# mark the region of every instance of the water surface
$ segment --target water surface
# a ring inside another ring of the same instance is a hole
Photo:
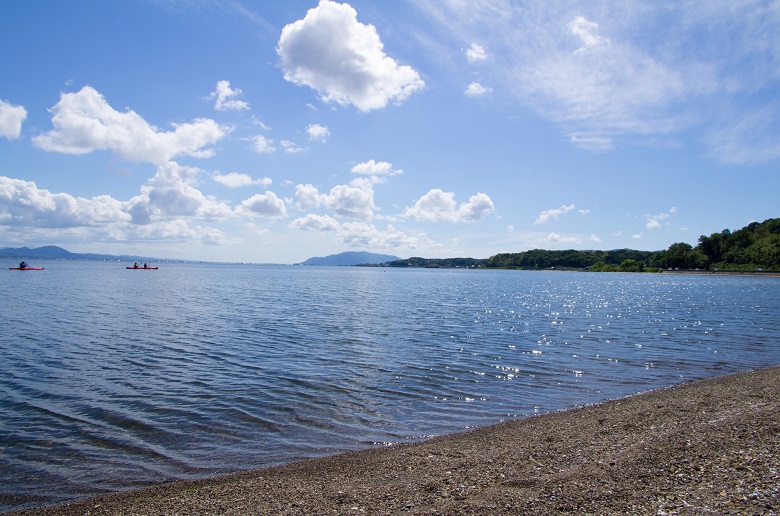
[[[161,264],[158,271],[128,271],[118,262],[50,261],[44,271],[0,271],[2,326],[0,341],[0,510],[40,505],[172,479],[197,477],[384,444],[403,442],[613,398],[685,381],[780,363],[780,279],[672,275],[185,264]]]

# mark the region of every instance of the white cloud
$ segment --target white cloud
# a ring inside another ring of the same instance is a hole
[[[307,210],[319,207],[321,203],[321,197],[317,188],[310,184],[300,184],[295,186],[297,200],[295,207],[300,210]]]
[[[280,218],[286,216],[286,208],[283,200],[277,197],[274,193],[269,191],[263,194],[257,194],[243,201],[237,210],[239,213],[270,218]]]
[[[242,93],[240,89],[230,89],[230,82],[226,80],[217,81],[216,90],[210,94],[210,98],[216,98],[214,109],[221,111],[235,110],[236,111],[247,110],[250,108],[249,104],[244,101],[239,100],[234,97],[241,97]]]
[[[403,213],[404,216],[417,220],[424,220],[437,222],[442,220],[451,221],[456,220],[457,208],[457,204],[455,200],[455,194],[452,192],[445,192],[440,189],[432,189],[418,200],[413,207],[407,208]]]
[[[363,222],[348,222],[341,224],[335,219],[327,215],[308,214],[304,217],[294,220],[289,226],[293,228],[306,231],[329,232],[335,232],[337,240],[342,243],[355,248],[394,249],[404,248],[409,249],[430,248],[437,247],[436,243],[431,240],[423,233],[416,235],[409,235],[397,229],[391,225],[387,225],[385,230],[380,230],[374,225]]]
[[[480,220],[484,215],[495,212],[494,204],[488,195],[483,193],[478,193],[470,197],[468,202],[461,203],[461,204],[458,210],[458,217],[459,221],[470,222],[474,222]]]
[[[232,172],[227,174],[221,174],[215,173],[212,177],[215,181],[229,188],[236,188],[254,185],[270,186],[273,181],[269,178],[254,179],[248,174]]]
[[[487,59],[487,52],[483,47],[476,43],[472,43],[470,47],[465,52],[468,62],[473,64],[473,63]]]
[[[33,143],[43,150],[71,154],[84,154],[99,150],[110,150],[117,153],[122,158],[137,162],[164,163],[176,156],[183,155],[204,158],[211,157],[215,151],[204,147],[214,144],[230,132],[230,128],[220,125],[209,119],[198,119],[188,124],[173,124],[173,131],[163,132],[146,122],[141,116],[130,110],[123,112],[116,111],[108,104],[103,96],[87,85],[78,92],[61,94],[60,100],[51,110],[54,129],[33,138]]]
[[[642,233],[638,233],[633,235],[632,234],[632,239],[637,239],[635,240],[642,239],[643,235]]]
[[[182,217],[208,219],[223,219],[233,215],[232,208],[210,196],[205,195],[195,187],[195,181],[201,170],[190,167],[181,166],[174,162],[169,162],[158,167],[156,174],[142,187],[139,195],[131,199],[128,203],[128,209],[134,224],[148,224],[156,221]]]
[[[44,189],[40,189],[32,182],[0,176],[0,225],[9,226],[48,228],[94,227],[130,221],[131,217],[125,210],[125,204],[106,195],[89,198],[74,197],[64,193],[53,193]]]
[[[340,242],[358,248],[391,249],[416,249],[437,247],[436,243],[431,240],[423,233],[416,235],[409,235],[397,229],[391,225],[387,225],[385,230],[381,230],[373,225],[361,222],[350,222],[341,225],[337,234]]]
[[[377,162],[373,160],[369,160],[369,161],[357,164],[351,170],[352,173],[369,176],[393,176],[402,174],[404,172],[399,169],[393,169],[392,164],[387,162]]]
[[[400,64],[385,54],[382,43],[374,26],[358,23],[357,12],[350,5],[321,0],[317,7],[309,10],[305,18],[283,27],[277,48],[282,63],[285,79],[296,84],[308,86],[318,91],[322,101],[328,103],[333,102],[343,106],[351,104],[361,111],[369,111],[385,107],[390,102],[401,103],[414,93],[423,89],[424,82],[412,67]]]
[[[276,151],[276,149],[274,146],[274,141],[265,137],[261,135],[251,138],[252,145],[252,149],[256,152],[260,154],[268,153],[272,153]]]
[[[314,141],[325,142],[330,138],[330,132],[327,126],[319,125],[321,124],[311,124],[306,127],[306,131],[308,135],[310,140]]]
[[[566,214],[574,210],[575,206],[574,204],[567,205],[569,206],[563,205],[560,208],[547,210],[540,212],[534,224],[542,224],[547,222],[552,219],[553,220],[558,220],[560,215]]]
[[[462,202],[459,207],[455,200],[455,194],[451,192],[445,192],[440,189],[432,189],[416,202],[414,206],[408,208],[401,214],[405,217],[417,220],[439,222],[443,221],[454,222],[475,222],[487,214],[495,211],[494,205],[490,197],[483,193],[479,193],[471,197],[468,202]]]
[[[189,242],[192,241],[199,241],[206,244],[215,245],[223,244],[227,240],[224,234],[218,229],[206,226],[206,227],[198,225],[191,226],[185,221],[181,219],[176,219],[168,221],[160,221],[145,225],[136,227],[122,239],[138,239],[160,241],[164,241],[169,244],[173,241]]]
[[[464,93],[466,96],[473,97],[481,96],[492,92],[492,88],[486,87],[477,82],[473,82],[469,84]]]
[[[196,225],[192,227],[188,224],[187,217],[197,217],[230,216],[230,209],[204,197],[194,189],[177,182],[177,178],[184,182],[193,180],[193,170],[180,169],[174,164],[168,164],[149,183],[140,195],[127,202],[120,201],[107,195],[96,196],[88,199],[38,188],[35,183],[0,176],[0,226],[34,228],[38,238],[55,238],[57,242],[69,237],[97,241],[161,240],[201,241],[207,243],[219,243],[224,241],[223,234],[217,229]]]
[[[593,234],[590,236],[590,240],[597,243],[601,243],[603,241],[597,234]]]
[[[0,176],[0,226],[24,228],[27,235],[33,232],[36,239],[60,242],[69,238],[120,242],[146,240],[185,241],[197,240],[209,244],[223,243],[225,239],[221,231],[211,227],[189,224],[188,218],[214,218],[231,216],[230,208],[204,196],[189,185],[197,173],[196,169],[180,168],[174,163],[164,166],[144,188],[140,195],[126,202],[104,195],[88,198],[76,197],[63,193],[54,193],[37,187],[36,183]]]
[[[0,137],[4,137],[8,139],[15,139],[20,136],[22,124],[27,116],[27,112],[24,107],[14,105],[6,101],[0,99]]]
[[[374,192],[370,182],[361,182],[348,185],[338,185],[332,188],[329,194],[321,196],[322,204],[332,210],[338,215],[350,218],[367,220],[372,218],[376,209],[374,202]]]
[[[341,225],[334,219],[327,215],[306,214],[306,216],[295,220],[290,224],[291,227],[299,230],[320,231],[337,231]]]
[[[551,242],[557,242],[569,244],[580,244],[581,242],[579,238],[575,236],[563,236],[559,234],[553,232],[547,236],[547,240]]]

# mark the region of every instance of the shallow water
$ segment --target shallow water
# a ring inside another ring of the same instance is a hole
[[[780,278],[756,278],[542,272],[181,264],[161,264],[158,271],[128,271],[118,262],[50,261],[44,271],[0,271],[2,322],[0,337],[0,510],[40,505],[177,478],[190,478],[431,436],[616,397],[685,381],[780,363]]]

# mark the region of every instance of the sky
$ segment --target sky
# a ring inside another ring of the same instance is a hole
[[[407,258],[487,257],[536,249],[662,250],[679,241],[695,245],[699,237],[780,216],[780,1],[719,0],[661,1],[368,0],[267,2],[244,0],[8,1],[0,2],[0,247],[57,245],[72,251],[225,262],[292,263],[346,251],[367,251]]]

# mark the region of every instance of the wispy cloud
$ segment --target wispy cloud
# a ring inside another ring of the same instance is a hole
[[[216,173],[211,176],[217,182],[229,188],[236,188],[255,185],[269,186],[273,183],[271,179],[266,177],[264,178],[256,179],[248,174],[232,172],[231,173],[223,174]]]
[[[581,240],[577,236],[567,235],[562,235],[553,232],[547,235],[547,241],[552,242],[570,244],[580,244]]]
[[[563,205],[559,208],[547,210],[540,212],[535,221],[534,224],[543,224],[551,220],[558,220],[560,216],[568,213],[575,209],[574,203],[569,205]]]
[[[241,89],[231,89],[229,80],[219,80],[216,86],[216,90],[210,94],[210,98],[216,98],[214,108],[219,111],[227,111],[232,110],[237,111],[248,110],[250,106],[247,102],[238,99],[238,97],[242,95]]]
[[[574,145],[596,152],[607,152],[621,145],[672,140],[694,131],[711,147],[714,158],[726,163],[762,162],[780,157],[780,108],[772,92],[780,86],[780,45],[776,44],[780,27],[780,10],[774,2],[693,0],[672,5],[645,1],[617,3],[600,0],[584,3],[519,3],[497,0],[464,3],[455,1],[421,0],[414,3],[455,40],[468,47],[467,58],[472,63],[480,60],[481,49],[490,48],[491,57],[480,69],[482,79],[513,93],[516,101],[554,123]]]
[[[646,228],[651,230],[660,228],[662,226],[661,222],[667,219],[672,215],[677,214],[677,208],[673,207],[667,212],[663,212],[658,214],[652,215],[644,215],[647,221]]]

